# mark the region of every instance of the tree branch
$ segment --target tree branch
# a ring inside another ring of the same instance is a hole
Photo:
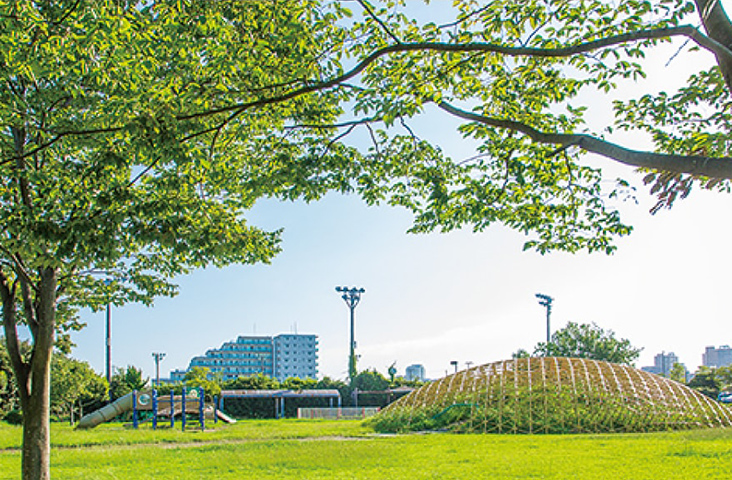
[[[732,50],[718,41],[706,36],[693,26],[682,26],[644,30],[607,37],[566,47],[551,49],[524,47],[516,47],[482,42],[461,44],[434,42],[399,43],[376,50],[362,60],[351,69],[344,73],[329,80],[313,83],[290,91],[281,95],[216,108],[194,113],[176,115],[176,119],[180,121],[207,117],[225,113],[232,114],[224,123],[228,123],[249,109],[280,103],[311,93],[328,89],[340,85],[359,74],[380,58],[391,54],[415,51],[423,51],[465,53],[470,52],[495,53],[513,57],[528,56],[547,58],[561,58],[590,52],[599,49],[616,46],[624,43],[680,36],[691,38],[700,46],[708,50],[726,61],[732,62]],[[124,125],[104,128],[61,132],[45,143],[22,154],[19,158],[15,157],[0,161],[0,165],[33,155],[57,142],[67,136],[85,136],[103,133],[112,133],[122,130]],[[218,129],[221,125],[188,136],[184,140]]]
[[[52,25],[57,26],[64,22],[77,8],[79,5],[81,0],[77,0],[62,16],[62,17],[52,23]]]
[[[732,24],[719,0],[695,0],[699,16],[704,28],[711,39],[728,48],[732,48]],[[728,88],[732,91],[732,61],[729,57],[715,52],[717,60]]]
[[[386,33],[389,36],[398,44],[402,43],[400,39],[389,29],[383,21],[381,21],[368,4],[363,0],[356,0],[361,6],[373,20],[377,22],[380,26]]]
[[[329,141],[321,153],[318,159],[323,159],[328,153],[334,144],[350,134],[360,123],[352,123],[346,131],[338,135]]]
[[[56,136],[44,143],[19,155],[14,156],[0,161],[0,166],[4,165],[11,162],[24,159],[34,155],[48,148],[67,136],[82,136],[95,135],[101,133],[114,133],[122,130],[126,127],[120,126],[115,127],[84,130],[69,131],[58,133]]]
[[[23,361],[20,345],[17,333],[17,320],[15,306],[15,300],[14,287],[10,286],[9,281],[4,272],[0,271],[0,298],[2,301],[2,318],[5,336],[5,340],[10,361],[17,381],[20,398],[23,409],[27,407],[30,394],[29,377],[29,365]]]
[[[631,150],[587,134],[575,134],[545,133],[521,122],[485,116],[457,108],[442,101],[437,107],[457,117],[495,127],[523,133],[534,141],[539,143],[560,145],[561,147],[576,146],[587,152],[594,153],[630,166],[658,170],[717,178],[732,179],[732,157],[716,158],[692,155],[679,155]]]
[[[381,118],[377,117],[369,117],[358,120],[348,121],[342,123],[334,124],[301,124],[286,126],[285,125],[284,130],[290,130],[307,128],[308,129],[337,129],[341,128],[361,125],[366,123],[370,123],[374,122],[381,121]]]
[[[249,109],[283,102],[310,93],[327,89],[340,84],[356,76],[381,57],[394,53],[417,51],[427,51],[465,53],[470,52],[497,53],[509,56],[532,56],[546,58],[563,58],[629,42],[666,38],[676,36],[689,37],[702,47],[716,54],[732,60],[732,50],[701,33],[697,28],[688,25],[684,26],[645,30],[616,35],[571,46],[553,49],[508,46],[489,43],[473,43],[459,44],[435,42],[402,43],[388,46],[375,51],[366,57],[350,70],[329,80],[308,85],[281,95],[189,114],[177,116],[177,120],[189,120],[224,113],[233,112],[232,119]]]
[[[16,163],[15,167],[17,171],[17,179],[19,187],[22,204],[28,209],[31,210],[33,205],[31,198],[29,185],[25,170],[25,164],[22,156],[26,137],[24,128],[19,128],[11,127],[11,132],[13,137],[16,154]]]

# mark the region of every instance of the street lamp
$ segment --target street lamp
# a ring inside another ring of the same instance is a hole
[[[350,343],[349,366],[349,378],[352,382],[357,373],[356,368],[356,359],[355,350],[356,346],[354,334],[354,312],[356,307],[360,301],[361,294],[365,293],[365,289],[353,287],[351,288],[338,286],[334,289],[339,293],[343,293],[341,297],[349,308],[350,312]]]
[[[156,384],[159,388],[160,384],[159,365],[166,355],[165,353],[159,352],[153,352],[152,355],[154,359],[156,367]]]
[[[455,373],[457,373],[458,369],[458,361],[452,360],[450,363],[454,368]]]
[[[540,305],[546,307],[546,342],[548,347],[550,340],[550,320],[553,298],[547,295],[537,293],[535,295],[538,300]]]

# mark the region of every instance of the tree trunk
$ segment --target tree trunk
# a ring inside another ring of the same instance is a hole
[[[720,43],[729,49],[732,48],[732,25],[720,1],[716,0],[695,0],[700,19],[709,37]],[[725,56],[716,55],[717,61],[728,88],[732,91],[732,61],[728,60]]]
[[[9,355],[18,386],[23,418],[22,476],[22,480],[50,480],[50,379],[51,361],[54,342],[56,302],[57,272],[51,267],[39,269],[38,274],[40,280],[36,285],[37,289],[34,300],[28,294],[23,295],[28,326],[32,335],[32,352],[29,360],[25,360],[21,354],[17,334],[17,321],[15,307],[15,287],[10,288],[6,277],[0,270],[0,294],[3,306],[3,323]]]
[[[22,461],[22,480],[50,480],[50,432],[49,395],[44,395],[34,388],[27,405],[23,407],[23,438]],[[43,375],[43,371],[38,373]]]
[[[32,330],[34,337],[33,353],[30,364],[30,394],[27,399],[27,409],[24,407],[24,420],[22,470],[24,480],[50,480],[50,376],[55,327],[57,272],[52,268],[45,268],[40,271],[39,290],[37,294],[36,320],[37,324]]]

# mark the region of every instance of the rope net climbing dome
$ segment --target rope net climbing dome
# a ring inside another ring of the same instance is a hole
[[[629,366],[588,359],[543,357],[507,360],[474,367],[432,382],[395,402],[374,418],[372,423],[378,431],[405,431],[443,429],[466,432],[507,433],[578,433],[633,432],[732,426],[732,409],[679,383]]]

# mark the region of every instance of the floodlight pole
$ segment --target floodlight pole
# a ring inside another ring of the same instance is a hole
[[[105,338],[106,344],[106,356],[105,360],[106,368],[106,378],[109,386],[111,382],[111,306],[109,301],[106,306],[106,334]]]
[[[550,324],[550,320],[553,298],[547,295],[537,293],[535,295],[538,300],[540,305],[546,307],[546,343],[548,348],[551,337]]]
[[[105,348],[105,372],[108,388],[107,396],[111,403],[112,398],[112,391],[110,387],[111,383],[112,372],[111,349],[111,297],[108,290],[106,293],[107,297],[106,308]],[[112,278],[106,278],[102,281],[108,288],[112,283]],[[103,274],[108,275],[108,272],[98,272]]]
[[[352,383],[357,373],[356,366],[355,348],[354,319],[355,309],[360,301],[361,294],[365,293],[365,289],[353,287],[351,288],[338,286],[335,290],[343,295],[340,297],[344,300],[350,311],[350,343],[349,366],[349,379]]]
[[[161,352],[153,352],[152,355],[154,359],[156,367],[156,384],[159,388],[160,384],[159,365],[166,355],[165,353]]]

